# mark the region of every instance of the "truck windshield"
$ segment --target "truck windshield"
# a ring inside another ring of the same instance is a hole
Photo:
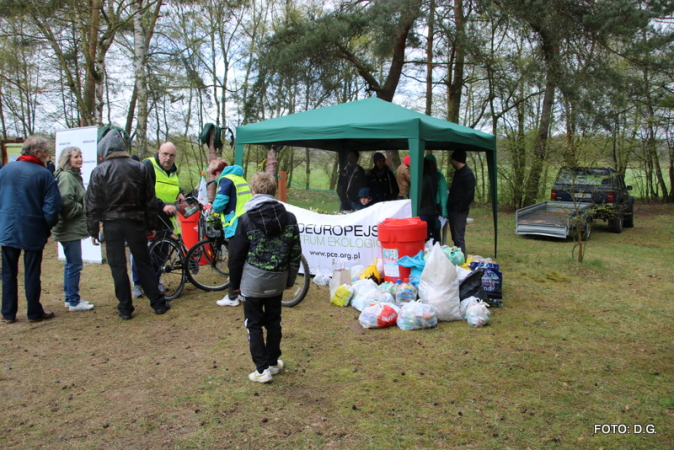
[[[610,174],[605,170],[598,169],[594,170],[590,169],[575,169],[577,170],[568,169],[560,172],[555,183],[560,184],[595,185],[607,184],[610,178]],[[605,183],[604,180],[608,180]]]

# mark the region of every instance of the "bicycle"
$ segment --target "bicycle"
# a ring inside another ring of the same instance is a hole
[[[206,291],[221,291],[229,288],[228,255],[228,241],[224,236],[224,231],[218,215],[213,214],[211,210],[205,210],[200,219],[203,223],[206,238],[196,243],[187,253],[186,260],[190,262],[190,269],[185,273],[192,284]],[[284,291],[282,305],[286,307],[291,307],[300,303],[305,297],[308,292],[310,284],[310,276],[309,265],[303,254],[301,260],[302,273],[298,273],[295,283],[291,288]]]
[[[152,264],[158,276],[160,284],[163,288],[166,299],[170,301],[176,298],[183,292],[187,279],[187,270],[186,257],[188,250],[184,244],[181,235],[173,235],[173,225],[165,222],[160,215],[160,219],[164,224],[167,231],[160,232],[150,244],[149,249]],[[176,205],[180,214],[186,218],[203,208],[196,198],[197,193],[193,192],[186,196],[185,203],[180,205]],[[192,270],[198,270],[195,264],[191,264]],[[202,228],[199,228],[199,234],[202,235]]]

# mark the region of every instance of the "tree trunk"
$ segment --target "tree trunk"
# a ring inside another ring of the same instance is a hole
[[[545,29],[539,31],[542,43],[542,49],[544,58],[546,65],[546,85],[541,113],[537,138],[534,149],[532,164],[526,188],[523,206],[528,206],[535,203],[539,186],[542,171],[545,160],[547,156],[547,141],[552,120],[552,109],[554,102],[556,83],[556,73],[557,55],[560,49]]]
[[[454,0],[454,11],[456,30],[456,36],[454,50],[455,58],[452,77],[449,85],[448,100],[448,109],[447,120],[454,123],[459,123],[461,102],[462,89],[464,81],[463,76],[464,71],[465,53],[464,45],[465,37],[465,19],[463,11],[463,0]]]
[[[276,175],[278,170],[278,166],[277,151],[273,145],[272,145],[267,154],[266,168],[266,172],[273,175]]]
[[[334,151],[335,159],[332,169],[330,180],[329,189],[333,191],[336,187],[338,180],[339,166],[339,162],[338,153]]]
[[[305,190],[309,190],[310,186],[310,182],[311,162],[311,157],[310,153],[311,153],[309,148],[305,148],[305,168],[306,166],[305,173]]]
[[[134,39],[134,58],[135,80],[134,93],[136,97],[131,99],[137,101],[138,109],[135,141],[138,155],[146,155],[147,151],[147,120],[148,116],[147,103],[148,97],[147,88],[146,65],[146,46],[145,39],[146,33],[143,26],[143,0],[137,0],[132,3],[133,13]]]
[[[430,0],[428,19],[428,27],[426,53],[426,101],[425,114],[431,116],[432,114],[432,99],[433,77],[433,50],[435,10],[435,0]]]
[[[132,4],[134,33],[134,57],[135,83],[127,118],[127,131],[130,135],[135,106],[138,106],[136,134],[137,153],[142,156],[148,153],[147,135],[148,111],[147,55],[156,24],[162,5],[162,0],[156,2],[152,10],[147,0],[135,0]]]

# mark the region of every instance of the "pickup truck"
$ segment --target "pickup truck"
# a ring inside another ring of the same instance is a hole
[[[623,176],[610,167],[573,167],[565,166],[560,169],[551,190],[551,200],[527,207],[517,211],[516,220],[516,234],[533,234],[565,238],[577,229],[576,224],[581,223],[581,232],[584,239],[589,239],[593,220],[598,219],[606,221],[613,232],[621,233],[624,227],[634,227],[634,198],[627,192],[633,188],[625,185]],[[562,234],[566,229],[566,235]]]

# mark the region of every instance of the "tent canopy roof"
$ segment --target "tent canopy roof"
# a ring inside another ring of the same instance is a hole
[[[297,113],[243,126],[237,127],[236,144],[273,144],[338,151],[358,150],[362,151],[385,150],[409,150],[409,139],[419,139],[425,141],[425,150],[448,150],[461,149],[469,151],[480,151],[495,152],[495,136],[411,110],[377,98],[369,98],[362,100],[340,104]]]
[[[362,100],[340,104],[297,113],[243,126],[237,127],[236,139],[235,164],[242,165],[245,145],[280,145],[328,150],[339,152],[341,165],[346,164],[346,153],[350,150],[366,151],[383,150],[409,150],[411,158],[411,176],[410,197],[412,201],[412,213],[417,216],[421,199],[421,185],[424,150],[460,150],[485,152],[487,158],[494,225],[494,254],[496,258],[498,229],[497,211],[496,146],[495,136],[411,110],[377,98],[369,98]]]

